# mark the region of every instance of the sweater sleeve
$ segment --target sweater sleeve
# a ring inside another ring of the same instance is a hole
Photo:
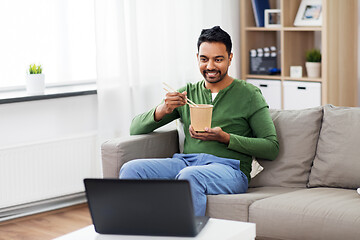
[[[132,121],[130,128],[130,135],[134,135],[145,134],[152,132],[156,129],[167,124],[172,121],[180,117],[178,110],[176,109],[170,114],[165,115],[160,121],[155,121],[154,116],[156,108],[156,107],[149,111],[142,114],[136,116]]]
[[[267,105],[260,92],[254,94],[253,98],[251,100],[251,109],[255,112],[250,112],[250,115],[248,119],[248,122],[251,129],[254,137],[247,137],[241,136],[234,134],[230,134],[230,140],[228,148],[242,153],[256,157],[270,160],[274,160],[277,156],[279,151],[279,144],[277,139],[275,127],[271,118]]]
[[[134,135],[145,134],[152,132],[158,128],[163,126],[167,124],[176,119],[180,118],[179,108],[182,108],[180,107],[176,108],[172,113],[166,115],[159,121],[155,121],[154,115],[155,113],[156,107],[149,111],[142,114],[136,116],[132,121],[130,128],[130,135]],[[181,93],[184,91],[186,91],[186,87],[183,87],[177,90],[177,91]],[[161,105],[163,102],[162,100]]]

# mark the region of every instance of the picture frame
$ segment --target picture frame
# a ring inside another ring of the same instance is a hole
[[[280,23],[281,16],[280,18],[281,12],[281,10],[279,9],[265,9],[264,14],[264,22],[265,20],[264,27],[267,28],[280,28],[281,26],[281,21]]]
[[[290,66],[290,77],[293,78],[302,78],[303,74],[302,73],[302,66]]]
[[[322,1],[320,0],[302,0],[299,7],[294,23],[294,26],[322,26]]]

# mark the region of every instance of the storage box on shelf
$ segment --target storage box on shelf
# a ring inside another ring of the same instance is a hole
[[[318,82],[291,81],[290,81],[283,81],[284,105],[284,110],[299,109],[316,107],[321,105],[321,84]]]
[[[250,79],[246,82],[248,82],[258,87],[261,91],[270,108],[273,109],[281,109],[281,81],[279,80],[272,80],[254,79]]]
[[[339,0],[322,0],[322,17],[323,21],[322,26],[318,26],[294,27],[294,22],[301,0],[270,0],[270,8],[281,10],[281,27],[273,28],[256,27],[251,0],[243,0],[241,3],[241,67],[242,79],[280,80],[281,90],[281,108],[283,109],[292,106],[291,101],[295,100],[296,94],[285,99],[284,93],[286,82],[293,81],[316,83],[319,92],[310,94],[308,101],[312,101],[311,106],[329,104],[340,106],[357,106],[358,99],[357,86],[357,34],[358,0],[348,0],[345,5]],[[281,68],[281,75],[259,75],[249,74],[249,51],[252,49],[263,48],[261,47],[276,46],[278,50],[278,68]],[[305,55],[306,51],[315,47],[320,48],[322,53],[321,74],[321,78],[308,78],[305,65]],[[290,66],[303,66],[303,77],[299,78],[290,77]],[[298,103],[295,108],[307,108],[309,104],[298,99]],[[276,93],[266,93],[268,97],[265,97],[268,101],[272,101],[269,96],[275,97]],[[318,99],[319,95],[321,99],[319,103]],[[290,103],[285,103],[285,101],[290,101]]]

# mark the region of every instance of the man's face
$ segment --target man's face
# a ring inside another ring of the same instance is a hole
[[[230,66],[232,58],[232,52],[229,57],[225,44],[218,42],[203,42],[199,48],[199,52],[197,56],[199,67],[201,73],[204,77],[207,82],[212,83],[216,83],[222,81],[227,75],[229,65]]]

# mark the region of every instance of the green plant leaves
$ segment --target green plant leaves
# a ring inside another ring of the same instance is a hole
[[[320,50],[316,49],[311,49],[306,52],[306,61],[309,62],[321,62],[321,54]]]
[[[41,74],[42,72],[42,66],[40,65],[37,66],[34,64],[31,65],[30,63],[29,70],[29,74]]]

